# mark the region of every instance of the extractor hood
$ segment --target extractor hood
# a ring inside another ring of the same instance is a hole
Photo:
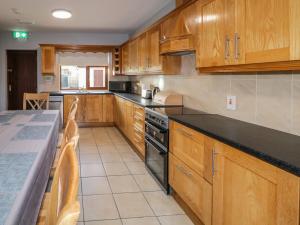
[[[187,35],[169,38],[170,39],[165,39],[160,41],[160,54],[163,55],[182,55],[193,54],[195,51],[194,39],[193,35],[189,34],[191,35]]]

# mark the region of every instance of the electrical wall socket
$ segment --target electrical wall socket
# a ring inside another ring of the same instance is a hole
[[[229,110],[233,110],[233,111],[237,109],[237,97],[235,96],[227,96],[227,109]]]

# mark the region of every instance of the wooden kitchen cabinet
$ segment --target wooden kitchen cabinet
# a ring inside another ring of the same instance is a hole
[[[148,47],[148,38],[147,33],[143,33],[138,39],[138,55],[139,73],[147,72],[149,67],[149,58],[148,51],[150,50]]]
[[[55,74],[56,60],[56,53],[55,48],[56,47],[52,46],[41,45],[41,73],[44,75],[53,75]]]
[[[204,224],[208,225],[212,224],[212,185],[209,183],[201,176],[172,154],[169,154],[169,182],[172,187],[176,192],[189,206]]]
[[[215,168],[215,174],[213,180],[213,225],[244,225],[261,224],[284,225],[299,225],[299,202],[300,182],[299,178],[280,169],[226,145],[221,143],[216,143]]]
[[[76,117],[76,122],[83,124],[99,124],[103,123],[107,125],[114,123],[114,95],[87,95],[81,94],[83,95],[64,95],[64,125],[66,125],[67,119],[69,112],[70,107],[73,101],[74,97],[78,97],[79,99],[78,107]]]
[[[103,122],[108,123],[113,123],[114,121],[114,95],[103,95]]]
[[[134,135],[133,120],[133,103],[129,101],[125,101],[125,108],[126,110],[125,115],[125,119],[126,125],[125,129],[125,133],[128,138],[132,143]]]
[[[213,144],[213,140],[206,136],[202,134],[184,126],[173,121],[170,121],[170,152],[175,156],[184,162],[192,169],[209,182],[212,183],[212,164]]]
[[[148,71],[152,73],[161,73],[163,72],[162,61],[162,56],[160,56],[160,27],[158,26],[156,26],[154,27],[148,31],[148,58],[149,62],[148,67]]]
[[[224,21],[223,16],[224,18],[224,7],[225,3],[224,0],[214,0],[204,5],[197,5],[198,10],[197,11],[201,12],[202,16],[202,23],[200,23],[201,28],[200,35],[199,45],[197,51],[197,66],[202,67],[206,67],[223,66],[225,63],[225,40]],[[228,46],[228,40],[226,40],[226,46]]]
[[[102,121],[103,117],[103,99],[102,95],[85,95],[85,117],[84,121],[88,123],[95,122],[104,122]]]
[[[80,123],[85,121],[85,100],[86,100],[84,95],[64,95],[64,111],[63,109],[64,117],[64,125],[66,125],[68,116],[69,114],[70,108],[74,99],[75,98],[77,97],[79,99],[77,111],[76,116],[76,121]]]
[[[144,108],[135,104],[134,103],[133,110],[133,143],[139,152],[144,158],[145,156],[145,112]]]
[[[137,75],[139,71],[139,67],[138,52],[138,39],[135,39],[129,43],[129,70],[128,75]]]
[[[128,73],[130,68],[129,63],[130,59],[129,58],[129,44],[127,43],[125,44],[121,47],[121,51],[122,59],[121,58],[122,66],[122,72],[123,74],[127,74]]]

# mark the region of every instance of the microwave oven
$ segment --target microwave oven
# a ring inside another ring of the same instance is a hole
[[[109,91],[114,92],[126,93],[130,93],[131,91],[131,81],[109,81]]]

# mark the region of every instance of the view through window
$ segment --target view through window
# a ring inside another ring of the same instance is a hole
[[[108,80],[107,67],[103,66],[86,66],[86,67],[70,65],[63,65],[60,67],[61,79],[61,89],[66,90],[95,89],[107,89],[108,84]]]

